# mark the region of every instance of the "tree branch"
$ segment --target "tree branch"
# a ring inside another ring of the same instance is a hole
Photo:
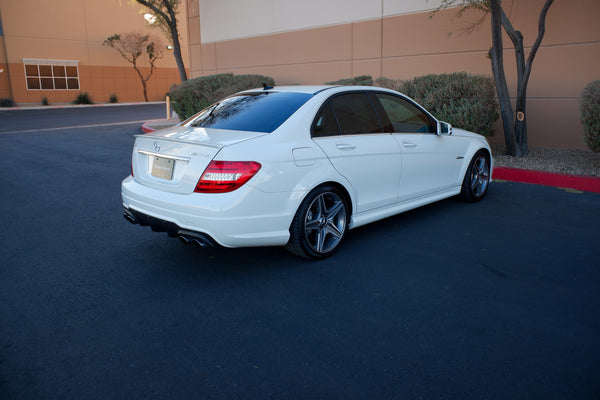
[[[515,52],[516,61],[517,67],[517,73],[518,81],[517,86],[521,87],[526,67],[525,60],[523,44],[523,36],[521,32],[515,29],[501,6],[500,5],[501,19],[502,25],[504,30],[512,41]]]
[[[506,32],[513,43],[515,46],[517,43],[520,36],[522,40],[522,35],[519,31],[515,30],[510,21],[508,17],[501,6],[500,7],[501,15],[501,19],[502,25],[505,31]]]
[[[162,22],[161,27],[169,37],[169,34],[173,45],[174,55],[180,76],[182,82],[187,80],[187,75],[181,53],[181,48],[179,40],[179,34],[177,24],[177,17],[176,17],[179,0],[132,0],[154,12],[159,17]],[[161,10],[161,5],[166,10],[166,14],[162,8]]]
[[[150,9],[154,12],[162,17],[165,21],[165,22],[169,23],[169,20],[166,14],[152,3],[146,0],[134,0],[137,2]]]
[[[545,22],[548,11],[554,0],[547,0],[541,10],[538,22],[538,35],[535,42],[530,51],[527,61],[524,77],[524,82],[528,82],[531,71],[533,61],[538,50],[545,34]]]

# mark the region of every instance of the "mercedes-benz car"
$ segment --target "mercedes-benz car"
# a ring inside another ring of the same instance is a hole
[[[446,198],[458,195],[468,202],[480,201],[488,190],[493,164],[490,147],[483,136],[453,127],[448,123],[440,121],[413,100],[395,91],[377,87],[311,86],[266,87],[237,93],[212,105],[175,127],[137,136],[133,147],[131,175],[122,182],[123,213],[127,220],[200,246],[217,245],[228,247],[266,246],[284,246],[294,254],[311,259],[325,258],[338,250],[348,230],[378,220]]]

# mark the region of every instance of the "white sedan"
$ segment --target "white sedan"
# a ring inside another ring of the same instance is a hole
[[[209,107],[175,127],[136,137],[132,157],[132,174],[121,183],[125,219],[196,245],[219,245],[227,247],[262,246],[284,246],[293,253],[311,259],[327,257],[338,249],[346,233],[350,229],[455,195],[471,202],[481,200],[487,192],[492,171],[491,149],[483,136],[455,128],[438,120],[411,99],[395,91],[375,87],[294,86],[258,89],[237,93]]]

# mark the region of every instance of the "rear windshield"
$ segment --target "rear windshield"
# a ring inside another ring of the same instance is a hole
[[[266,92],[262,93],[252,93],[236,95],[225,99],[205,109],[191,119],[191,126],[198,127],[270,133],[279,127],[285,121],[312,96],[311,94],[282,92]]]

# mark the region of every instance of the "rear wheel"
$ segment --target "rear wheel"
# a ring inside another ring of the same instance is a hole
[[[481,200],[487,192],[490,181],[490,159],[488,153],[480,149],[474,156],[468,168],[464,178],[460,195],[463,200],[470,202],[475,202]]]
[[[338,189],[332,186],[324,186],[316,189],[307,196],[301,204],[292,222],[290,229],[290,239],[285,248],[292,253],[310,259],[321,259],[329,256],[337,250],[346,232],[349,217],[345,197]]]

